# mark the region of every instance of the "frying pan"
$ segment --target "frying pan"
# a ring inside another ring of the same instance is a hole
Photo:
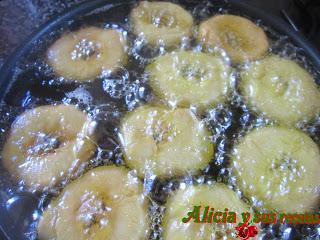
[[[26,40],[5,63],[0,70],[0,99],[6,104],[10,106],[21,106],[21,100],[25,95],[21,96],[19,88],[23,88],[24,83],[16,76],[21,64],[32,61],[37,60],[37,55],[47,47],[48,43],[58,37],[53,33],[58,29],[73,26],[77,27],[77,23],[80,18],[95,10],[103,8],[103,15],[108,21],[115,22],[118,17],[122,17],[127,15],[135,1],[115,0],[93,0],[67,10],[63,13],[58,15],[48,22]],[[0,193],[0,228],[7,239],[12,239],[16,240],[34,238],[34,234],[28,235],[30,232],[30,224],[32,220],[38,213],[39,197],[35,194],[25,192],[19,193],[18,198],[10,198],[10,194],[5,191]],[[303,36],[298,33],[293,31],[287,24],[280,19],[264,12],[263,9],[258,9],[248,5],[239,0],[211,0],[213,6],[229,8],[230,13],[248,16],[253,19],[257,19],[261,20],[263,24],[269,26],[277,32],[288,37],[292,43],[303,50],[303,54],[311,61],[315,69],[320,69],[320,55],[316,48],[306,40]],[[177,2],[190,10],[195,4],[199,4],[199,1],[193,0],[182,0]],[[38,86],[32,90],[36,92],[41,92]],[[45,47],[38,49],[39,44]],[[28,84],[28,79],[25,79],[25,84]],[[0,188],[5,188],[2,183]],[[72,84],[66,87],[72,88]],[[13,204],[8,205],[8,201]],[[6,176],[4,173],[1,178]],[[1,167],[0,171],[4,171]],[[108,102],[108,99],[103,100]]]

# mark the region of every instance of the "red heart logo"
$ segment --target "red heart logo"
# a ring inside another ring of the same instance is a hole
[[[255,237],[258,233],[258,228],[257,227],[253,225],[254,226],[250,226],[248,227],[249,237]]]
[[[248,226],[247,223],[246,223],[241,226],[238,226],[234,229],[236,229],[238,233],[238,237],[242,240],[246,240],[250,238],[251,237],[255,237],[258,233],[258,229],[257,227],[253,225],[254,226]]]

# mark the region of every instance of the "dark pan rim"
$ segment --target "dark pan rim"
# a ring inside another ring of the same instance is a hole
[[[28,37],[14,52],[4,63],[0,70],[0,100],[2,100],[11,83],[10,79],[12,78],[14,69],[20,58],[28,53],[32,48],[34,43],[43,36],[51,31],[60,24],[73,18],[78,15],[92,11],[100,7],[110,5],[110,7],[124,3],[128,3],[130,1],[122,0],[94,0],[89,2],[85,2],[77,6],[67,9],[62,13],[55,16],[50,20],[44,24],[35,32]],[[257,19],[261,19],[262,21],[281,33],[289,36],[296,45],[304,49],[307,54],[317,68],[320,68],[320,52],[303,35],[298,32],[295,32],[288,24],[278,17],[267,13],[261,9],[252,6],[237,0],[222,0],[235,7],[241,12],[244,12]],[[195,0],[188,0],[185,2],[198,2]],[[132,2],[137,2],[133,0]]]
[[[90,12],[101,7],[106,7],[109,5],[111,7],[130,2],[138,2],[135,0],[93,0],[89,2],[85,2],[73,7],[67,9],[63,12],[54,16],[48,21],[40,27],[25,40],[6,60],[0,70],[0,100],[4,100],[3,99],[12,82],[13,73],[16,66],[20,59],[27,54],[34,47],[34,43],[48,33],[61,24],[81,14],[89,13]],[[255,7],[242,2],[239,0],[222,0],[218,3],[224,2],[228,4],[247,15],[256,19],[260,19],[266,24],[270,26],[277,31],[290,37],[294,44],[302,48],[313,63],[315,67],[320,68],[320,53],[311,42],[298,32],[296,32],[285,22],[280,18]],[[5,231],[0,222],[0,230],[3,232],[7,239],[12,239],[8,236],[12,235]],[[195,3],[198,0],[185,0],[185,2]],[[214,4],[215,0],[208,0]]]

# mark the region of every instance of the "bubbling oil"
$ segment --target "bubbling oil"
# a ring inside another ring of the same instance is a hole
[[[80,109],[86,112],[97,124],[98,139],[95,143],[98,147],[95,155],[84,168],[79,170],[79,175],[97,166],[113,164],[125,165],[124,157],[119,144],[119,124],[124,115],[138,106],[148,103],[158,103],[165,104],[153,93],[148,84],[148,77],[144,72],[146,66],[156,57],[173,50],[162,46],[152,48],[143,40],[131,33],[128,18],[129,11],[134,5],[128,5],[103,8],[71,21],[66,25],[49,34],[37,42],[29,57],[22,59],[14,75],[14,82],[0,106],[1,123],[0,136],[2,145],[9,133],[10,126],[16,117],[25,110],[41,105],[62,103],[74,104]],[[143,182],[144,194],[150,197],[151,230],[149,234],[149,239],[162,239],[162,231],[161,222],[165,209],[164,205],[168,196],[177,189],[184,188],[188,185],[221,182],[232,186],[240,198],[258,208],[262,203],[256,198],[246,199],[237,185],[237,177],[233,175],[230,165],[232,150],[235,143],[252,129],[266,125],[273,124],[272,120],[253,112],[245,103],[237,88],[237,83],[240,71],[248,67],[248,63],[241,66],[234,66],[234,72],[230,77],[230,83],[233,89],[227,101],[209,109],[203,114],[195,112],[211,131],[211,140],[215,146],[215,154],[209,165],[196,175],[186,174],[182,176],[171,177],[165,180],[158,179],[153,173],[148,171]],[[128,63],[116,72],[99,77],[94,82],[82,83],[73,83],[64,78],[55,76],[50,66],[46,62],[44,57],[47,47],[64,32],[74,30],[87,25],[93,25],[109,28],[114,28],[126,34],[128,38],[129,46],[127,50],[129,56]],[[58,195],[69,180],[64,181],[54,188],[47,189],[42,193],[38,193],[31,189],[26,189],[22,182],[17,183],[1,166],[0,195],[1,201],[6,204],[5,214],[16,227],[22,231],[22,236],[28,239],[36,239],[36,227],[42,211],[48,204],[52,198]],[[302,49],[295,46],[288,37],[280,34],[259,20],[251,19],[266,31],[270,44],[270,52],[296,61],[315,77],[318,84],[320,80],[320,73],[315,69]],[[320,237],[320,225],[307,225],[297,226],[285,224],[265,225],[261,224],[262,230],[259,239],[274,239],[278,238],[287,239],[314,239]],[[216,14],[233,13],[232,8],[226,3],[215,5],[207,1],[201,2],[189,3],[185,6],[194,16],[196,23]],[[312,123],[304,123],[298,126],[320,145],[320,117]],[[184,38],[176,51],[180,49],[196,51],[203,51],[203,46],[192,39]],[[222,49],[210,49],[211,52],[224,58],[225,62],[230,63],[230,59]]]

